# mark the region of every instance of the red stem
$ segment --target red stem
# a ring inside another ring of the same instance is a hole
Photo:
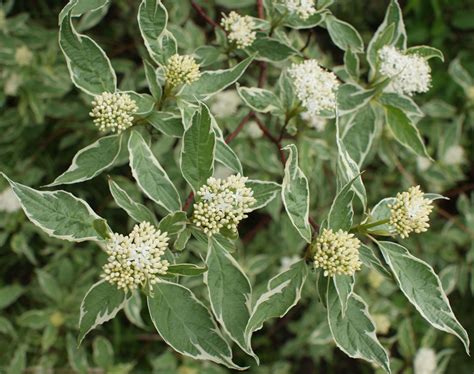
[[[222,26],[216,22],[211,18],[208,16],[204,9],[193,0],[191,0],[191,4],[192,6],[203,19],[210,25],[214,28],[222,28]]]

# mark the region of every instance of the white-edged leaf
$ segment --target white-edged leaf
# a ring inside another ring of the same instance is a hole
[[[216,139],[215,160],[219,162],[236,173],[244,174],[241,163],[238,157],[231,147],[221,137],[217,136]]]
[[[439,58],[443,63],[444,61],[444,56],[442,52],[440,50],[430,46],[421,45],[423,46],[416,46],[408,48],[405,53],[408,54],[414,54],[424,58],[424,59],[428,60],[432,58]]]
[[[88,240],[100,241],[94,226],[94,221],[102,218],[95,213],[86,202],[65,191],[39,191],[10,180],[5,174],[1,173],[9,183],[29,220],[49,235],[61,239],[76,242],[80,242]]]
[[[65,56],[67,64],[73,83],[80,89],[90,95],[97,95],[106,92],[116,92],[116,76],[109,59],[101,48],[92,39],[87,36],[77,33],[72,24],[71,16],[66,16],[62,21],[59,33],[59,44]]]
[[[121,139],[120,135],[111,135],[100,138],[100,139],[90,145],[82,149],[75,155],[69,168],[59,176],[50,184],[46,186],[48,187],[64,184],[69,184],[78,183],[89,180],[95,177],[105,170],[113,165],[119,154],[121,149]]]
[[[241,87],[237,84],[237,90],[240,96],[245,103],[253,110],[257,112],[266,113],[277,110],[282,110],[282,105],[279,98],[272,92],[268,90],[260,88],[252,87]]]
[[[469,354],[469,338],[466,331],[457,320],[452,310],[448,299],[444,291],[440,280],[430,265],[415,257],[403,246],[392,242],[380,241],[378,244],[384,258],[391,269],[400,288],[407,298],[415,307],[422,316],[434,327],[438,329],[452,334],[458,337],[464,345],[467,353]]]
[[[138,223],[144,222],[144,221],[156,224],[156,219],[153,213],[144,205],[133,200],[123,188],[121,188],[119,184],[115,182],[111,179],[109,179],[109,188],[116,204],[121,208],[126,211],[129,216]]]
[[[128,300],[124,307],[124,312],[128,320],[135,325],[143,329],[146,329],[146,326],[141,316],[142,306],[142,300],[141,295],[139,289],[132,292],[131,296]]]
[[[250,208],[253,210],[261,209],[270,203],[281,191],[281,185],[277,183],[269,181],[252,180],[248,180],[245,185],[253,190],[253,196],[256,200],[256,203]]]
[[[79,328],[79,333],[78,340],[80,344],[84,338],[91,330],[104,323],[114,318],[119,311],[124,307],[127,301],[127,297],[124,291],[118,289],[116,286],[111,284],[104,280],[101,280],[92,286],[87,293],[82,301],[80,309]]]
[[[266,321],[273,318],[281,318],[292,308],[297,304],[301,297],[301,293],[308,273],[308,267],[303,259],[294,264],[287,270],[280,273],[268,281],[267,287],[267,291],[261,294],[254,306],[245,331],[248,348],[251,346],[251,340],[253,332],[260,330]]]
[[[358,32],[353,26],[348,23],[338,19],[331,14],[327,14],[325,18],[326,27],[332,40],[336,46],[345,51],[347,50],[351,50],[357,53],[364,53],[364,43],[361,36]]]
[[[138,14],[138,23],[141,34],[151,58],[157,63],[163,63],[162,54],[162,47],[160,42],[160,38],[165,30],[166,28],[168,16],[166,9],[160,0],[142,0],[139,7]]]
[[[282,189],[281,194],[283,203],[290,219],[293,225],[297,230],[301,236],[306,242],[310,243],[312,234],[309,219],[309,190],[308,181],[302,170],[298,166],[298,151],[295,145],[292,144],[285,147],[284,149],[289,151],[289,155],[285,167],[285,173],[282,184]]]
[[[337,92],[338,114],[341,116],[355,111],[361,108],[367,104],[372,98],[375,95],[376,91],[375,89],[366,90],[359,86],[351,83],[347,83],[342,85],[338,88]]]
[[[232,369],[241,370],[246,369],[236,365],[232,361],[232,353],[231,349],[218,328],[209,311],[202,302],[198,300],[191,290],[178,284],[161,280],[153,286],[153,297],[149,296],[147,300],[151,319],[156,329],[165,342],[178,352],[184,355],[195,359],[212,361],[226,366]]]
[[[216,144],[215,134],[211,125],[212,122],[211,115],[207,106],[202,103],[193,116],[191,125],[185,132],[183,138],[183,143],[181,151],[180,164],[182,174],[185,179],[193,189],[194,193],[198,191],[200,187],[206,183],[208,178],[213,175]]]
[[[459,56],[450,63],[448,71],[450,76],[452,77],[455,82],[463,88],[467,95],[469,94],[470,90],[474,84],[474,79],[468,71],[462,66]]]
[[[231,254],[215,240],[210,237],[206,262],[208,270],[204,275],[204,282],[207,286],[212,311],[215,317],[224,330],[229,336],[242,350],[258,359],[253,353],[251,347],[247,345],[245,338],[245,329],[250,317],[250,302],[252,290],[249,279],[244,272],[241,267]]]
[[[390,368],[388,353],[378,340],[375,331],[375,325],[369,314],[367,305],[357,294],[352,293],[348,300],[346,314],[342,313],[341,305],[335,285],[329,281],[327,292],[327,313],[330,330],[336,344],[344,353],[353,358],[360,358],[378,365],[384,369],[387,373],[391,373]]]
[[[234,83],[240,78],[252,61],[254,57],[249,57],[229,69],[216,70],[214,71],[207,71],[203,72],[199,80],[189,85],[185,86],[180,93],[181,99],[192,101],[205,100],[217,93],[223,90]]]
[[[263,36],[259,36],[247,49],[250,53],[256,55],[255,57],[257,60],[270,62],[278,62],[283,61],[296,54],[299,54],[299,51],[277,39],[269,37]]]
[[[348,303],[353,291],[355,283],[355,277],[347,275],[335,275],[332,279],[333,282],[340,301],[342,317],[344,317],[347,310]]]
[[[141,134],[136,131],[132,131],[128,145],[130,156],[130,165],[134,178],[141,189],[150,199],[170,212],[181,210],[181,204],[180,197],[175,187],[143,138]]]
[[[152,111],[146,118],[147,122],[159,131],[166,135],[178,138],[182,137],[184,132],[183,121],[181,117],[176,115],[172,113],[164,112]]]
[[[158,80],[158,78],[157,73],[155,68],[151,63],[146,60],[144,60],[143,67],[144,65],[145,74],[149,90],[155,100],[159,101],[161,99],[162,95],[162,88]]]
[[[203,274],[207,272],[208,270],[207,266],[199,266],[195,264],[189,263],[178,263],[180,264],[175,264],[169,265],[167,270],[167,274],[170,274],[182,276],[198,276]]]
[[[347,183],[338,193],[336,197],[332,203],[330,210],[327,217],[326,226],[334,231],[342,230],[348,232],[352,225],[354,212],[352,203],[354,196],[354,191],[352,190],[352,186],[355,180],[355,178]]]
[[[424,115],[423,111],[419,108],[417,104],[409,97],[398,93],[387,92],[381,94],[378,98],[381,103],[387,105],[400,109],[408,115],[419,117],[423,117]]]

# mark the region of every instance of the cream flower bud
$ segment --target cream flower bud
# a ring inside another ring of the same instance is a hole
[[[169,238],[166,232],[163,233],[148,222],[143,222],[135,225],[131,233],[127,236],[114,233],[108,241],[106,247],[106,252],[109,256],[107,262],[103,267],[103,272],[102,277],[109,282],[124,290],[133,290],[141,286],[156,284],[160,275],[166,274],[169,264],[167,260],[163,260],[162,257],[168,247],[168,242]]]
[[[197,193],[197,199],[194,208],[193,221],[195,225],[202,228],[205,233],[209,236],[216,234],[223,228],[235,233],[238,225],[240,221],[247,217],[246,213],[251,211],[251,206],[255,204],[256,200],[253,196],[253,191],[244,185],[248,178],[238,175],[232,175],[224,179],[217,179],[213,177],[208,178],[207,184],[201,187]]]
[[[105,92],[96,96],[92,102],[93,108],[89,115],[94,118],[93,123],[103,132],[115,132],[120,133],[133,125],[133,115],[138,109],[138,108],[134,100],[126,93],[113,93]]]
[[[26,46],[22,46],[15,50],[15,62],[20,66],[25,66],[30,65],[33,59],[33,54],[30,49]]]
[[[411,96],[415,93],[420,93],[427,92],[431,85],[431,69],[426,59],[415,54],[404,54],[393,46],[384,46],[379,50],[378,54],[380,61],[380,73],[385,76],[391,79],[388,89],[401,94],[405,94]]]
[[[300,64],[293,64],[289,70],[289,74],[293,81],[296,91],[296,95],[306,108],[309,116],[317,116],[322,110],[334,110],[336,107],[336,93],[339,83],[334,73],[327,71],[320,67],[316,60],[307,60]]]
[[[251,46],[254,41],[256,37],[256,32],[252,30],[255,28],[255,24],[251,16],[241,16],[233,10],[228,16],[224,15],[221,21],[222,28],[229,33],[227,36],[229,41],[237,46],[237,48],[243,48]]]
[[[323,229],[313,245],[315,250],[314,259],[314,267],[324,269],[324,276],[332,276],[344,274],[347,275],[352,275],[361,268],[361,262],[359,259],[359,252],[360,242],[353,234],[340,230],[335,232],[331,229]]]
[[[414,364],[414,374],[433,374],[436,372],[437,364],[437,359],[435,351],[433,349],[424,347],[419,349],[415,357]]]
[[[316,13],[315,2],[314,0],[284,0],[283,2],[288,11],[292,13],[296,13],[301,19],[305,20],[315,13]]]
[[[397,194],[395,203],[389,205],[390,211],[390,223],[395,229],[398,234],[403,238],[408,237],[411,232],[419,233],[427,231],[429,224],[429,215],[433,208],[432,202],[424,197],[424,195],[419,186],[414,187],[410,187],[408,191]]]
[[[181,55],[175,54],[169,58],[165,67],[165,74],[166,82],[172,87],[176,87],[182,84],[189,84],[199,79],[201,74],[199,70],[199,66],[193,57],[186,55]]]

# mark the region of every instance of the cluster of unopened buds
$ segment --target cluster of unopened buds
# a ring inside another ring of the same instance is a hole
[[[113,93],[105,92],[96,96],[92,102],[93,109],[90,113],[94,123],[102,132],[115,132],[120,133],[133,125],[133,115],[137,112],[138,108],[134,100],[127,93]]]
[[[237,227],[240,221],[247,217],[247,213],[251,211],[251,207],[255,204],[256,200],[253,196],[253,191],[244,185],[247,179],[239,174],[230,176],[225,179],[217,179],[212,177],[207,180],[207,184],[201,187],[197,193],[197,200],[194,206],[193,223],[200,228],[209,236],[219,233],[221,229],[226,229],[233,233],[237,233]]]
[[[181,55],[175,54],[169,58],[165,67],[165,76],[167,84],[171,87],[175,87],[179,86],[183,84],[190,84],[195,81],[199,79],[201,75],[200,71],[200,67],[192,56],[186,55]]]
[[[135,225],[131,233],[127,236],[115,233],[111,234],[110,238],[107,242],[105,251],[109,255],[107,262],[103,267],[103,278],[118,288],[126,291],[155,284],[158,280],[160,275],[166,274],[169,265],[168,261],[162,258],[168,246],[168,242],[169,238],[167,233],[156,229],[153,225],[148,222],[144,222]]]

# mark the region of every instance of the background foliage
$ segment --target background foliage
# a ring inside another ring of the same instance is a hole
[[[72,369],[82,372],[90,368],[100,368],[107,372],[142,372],[219,373],[227,370],[211,364],[191,361],[172,352],[154,331],[148,316],[131,309],[96,331],[75,351],[80,302],[91,283],[96,281],[105,256],[95,245],[60,241],[47,236],[29,222],[21,210],[12,213],[0,212],[0,353],[0,368],[13,373],[41,368]],[[430,60],[433,71],[433,89],[427,94],[418,96],[417,100],[426,114],[419,127],[436,162],[415,158],[398,148],[384,148],[382,154],[367,166],[364,179],[369,185],[369,205],[419,182],[425,190],[443,194],[451,199],[438,204],[429,233],[407,240],[416,255],[431,264],[440,275],[454,311],[469,334],[473,337],[472,300],[474,288],[474,84],[456,74],[457,60],[474,78],[474,6],[471,1],[410,0],[401,2],[408,34],[408,45],[429,44],[443,51],[446,61]],[[76,152],[97,139],[96,129],[90,124],[88,99],[72,86],[64,59],[57,43],[57,16],[64,4],[60,0],[16,1],[1,2],[0,22],[0,169],[16,181],[34,187],[48,184],[66,169]],[[254,343],[263,365],[251,371],[259,373],[328,372],[373,372],[369,364],[347,358],[332,342],[322,308],[307,283],[301,303],[282,319],[273,321],[255,334]],[[357,284],[358,293],[367,300],[384,342],[389,344],[395,372],[411,373],[414,358],[420,346],[432,347],[438,354],[439,372],[471,373],[474,366],[455,337],[435,331],[418,315],[389,280],[365,269]],[[264,211],[253,214],[240,228],[242,244],[236,255],[257,289],[265,287],[267,279],[304,250],[304,244],[285,216],[278,217],[278,207],[273,204]],[[121,83],[120,89],[140,91],[147,85],[141,59],[146,55],[136,20],[138,1],[115,0],[105,14],[86,17],[78,27],[100,44],[110,58]],[[329,126],[322,132],[308,132],[305,142],[299,145],[301,167],[310,180],[318,202],[317,216],[326,213],[331,203],[334,177],[327,166],[335,156],[333,148],[334,129]],[[191,52],[212,39],[210,28],[185,0],[163,1],[170,12],[171,29],[183,51]],[[273,145],[246,129],[232,144],[245,167],[262,179],[281,174],[281,166]],[[107,173],[81,185],[69,185],[67,190],[87,201],[116,228],[126,232],[132,223],[109,197]],[[336,17],[351,22],[367,42],[383,18],[388,1],[337,1],[331,8]],[[332,44],[326,31],[318,27],[313,33],[310,55],[337,65],[343,63],[343,53]],[[174,166],[173,138],[158,139],[154,151],[171,176],[179,171]],[[212,18],[217,19],[224,5],[231,3],[243,13],[255,14],[254,1],[201,1]],[[112,170],[113,176],[137,201],[142,199],[135,186],[128,182],[131,178],[129,168],[125,165]],[[220,119],[220,124],[231,132],[247,112],[241,106],[235,115]],[[27,47],[32,53],[31,62],[22,66],[18,64],[17,50]],[[206,252],[195,243],[189,255],[198,258]],[[452,146],[462,146],[463,156],[454,161]],[[7,183],[1,179],[0,192]]]

